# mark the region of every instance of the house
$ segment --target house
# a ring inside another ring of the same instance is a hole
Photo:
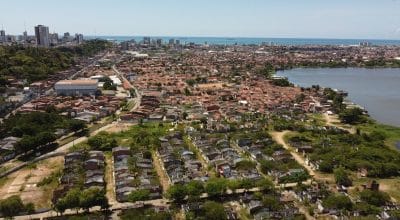
[[[259,210],[263,208],[263,205],[261,201],[259,200],[252,200],[247,204],[246,205],[247,209],[250,214],[254,214],[255,213]]]
[[[6,137],[0,141],[0,163],[7,161],[14,158],[16,155],[15,150],[15,146],[21,138],[13,137]]]
[[[379,191],[379,187],[381,185],[375,180],[370,181],[369,183],[365,184],[362,185],[364,190],[365,190]]]
[[[130,155],[131,153],[130,148],[126,147],[125,147],[119,146],[121,147],[117,147],[112,149],[112,153],[114,157],[115,158],[122,155]]]

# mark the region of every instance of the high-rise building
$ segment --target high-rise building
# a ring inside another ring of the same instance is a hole
[[[129,41],[123,41],[125,42],[121,42],[121,49],[124,50],[129,50]]]
[[[5,31],[4,30],[0,30],[0,43],[6,42],[7,38],[6,39]]]
[[[35,26],[35,34],[37,42],[37,45],[40,46],[45,47],[49,47],[50,45],[49,28],[47,26],[41,25],[37,25],[39,26]]]
[[[163,46],[162,45],[162,39],[157,39],[156,41],[156,45],[159,47]]]
[[[59,38],[57,33],[52,33],[54,34],[49,34],[50,40],[50,44],[53,45],[57,45],[59,42]]]
[[[143,39],[143,43],[149,45],[150,45],[151,39],[150,37],[144,37]]]
[[[75,39],[78,45],[79,44],[83,43],[83,34],[75,34]]]
[[[27,31],[24,31],[22,36],[22,40],[25,41],[29,40],[28,39],[28,36]]]

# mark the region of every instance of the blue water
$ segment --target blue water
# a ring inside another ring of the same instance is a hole
[[[163,41],[168,43],[169,39],[173,39],[178,40],[183,44],[187,43],[204,44],[206,43],[212,45],[232,45],[236,44],[241,45],[247,45],[254,44],[258,45],[264,43],[272,43],[275,45],[357,45],[361,42],[369,42],[373,45],[400,45],[400,40],[376,40],[354,39],[320,39],[292,38],[239,38],[217,37],[179,37],[159,36],[155,36],[151,39],[162,39]],[[135,41],[139,42],[143,40],[143,36],[96,36],[98,37],[91,36],[87,36],[84,38],[89,39],[98,38],[120,42],[134,39]]]
[[[371,116],[373,118],[382,123],[400,127],[400,69],[382,68],[375,69],[355,68],[335,68],[331,69],[327,68],[314,68],[304,69],[301,68],[284,71],[279,71],[277,75],[288,77],[290,81],[300,86],[306,87],[310,87],[313,85],[320,85],[324,87],[329,87],[348,91],[350,100],[366,108]]]

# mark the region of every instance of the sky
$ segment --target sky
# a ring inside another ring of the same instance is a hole
[[[42,24],[49,26],[50,32],[65,33],[63,32],[80,33],[86,35],[145,36],[209,36],[232,37],[253,37],[316,38],[373,39],[400,39],[400,0],[60,0],[11,0],[0,0],[0,22],[8,34],[21,34],[26,28],[29,34],[33,34],[35,25]]]

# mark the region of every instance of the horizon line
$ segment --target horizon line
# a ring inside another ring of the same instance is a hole
[[[383,40],[394,41],[400,41],[400,38],[396,39],[392,38],[344,38],[340,37],[336,38],[332,37],[264,37],[256,36],[252,37],[246,36],[211,36],[213,35],[208,36],[204,35],[205,36],[197,35],[140,35],[116,35],[110,34],[112,35],[104,34],[89,34],[83,36],[90,37],[152,37],[169,37],[174,38],[172,37],[179,38],[231,38],[252,39],[301,39],[305,39],[326,40],[380,40],[385,41]]]

